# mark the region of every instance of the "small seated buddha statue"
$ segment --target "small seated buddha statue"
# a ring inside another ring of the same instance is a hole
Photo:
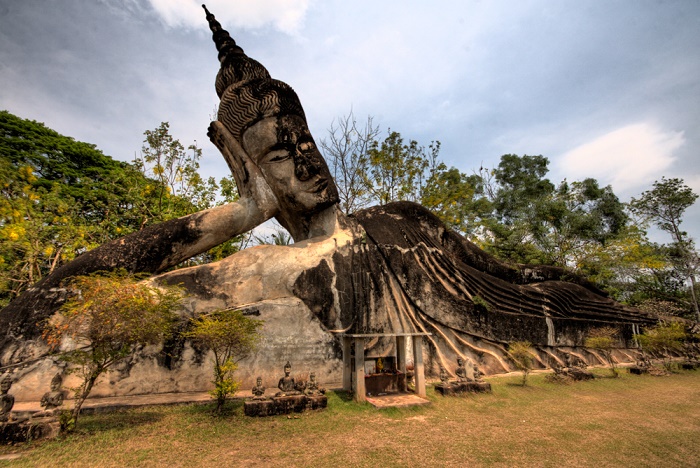
[[[0,382],[0,422],[4,422],[9,420],[12,408],[15,400],[13,395],[10,395],[8,392],[12,384],[12,379],[8,373]]]
[[[296,388],[295,382],[294,378],[290,376],[291,370],[291,365],[289,361],[284,365],[284,371],[285,375],[279,380],[278,385],[280,392],[277,393],[276,396],[280,396],[299,395],[300,393]]]
[[[309,380],[306,386],[304,393],[309,396],[318,396],[326,393],[326,389],[319,386],[314,372],[312,372],[309,377]]]
[[[449,383],[449,374],[448,374],[446,369],[442,366],[440,368],[440,372],[439,376],[441,383],[445,385]]]
[[[475,363],[473,366],[473,375],[474,381],[479,382],[483,382],[483,374],[480,369]]]
[[[57,373],[52,379],[50,385],[50,391],[45,393],[42,397],[40,403],[41,407],[48,411],[59,407],[63,404],[64,396],[64,392],[61,388],[63,380],[60,374]]]
[[[469,381],[464,363],[464,361],[461,357],[457,359],[457,361],[458,367],[456,368],[455,373],[457,377],[459,382],[465,382]]]
[[[264,400],[266,399],[265,394],[265,388],[262,384],[262,377],[258,376],[256,380],[256,385],[252,388],[253,400]]]

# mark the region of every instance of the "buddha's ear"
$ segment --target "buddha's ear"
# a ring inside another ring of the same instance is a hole
[[[213,121],[210,125],[207,133],[210,139],[223,155],[233,175],[241,198],[254,199],[259,209],[269,217],[274,216],[279,210],[279,204],[276,197],[272,191],[257,165],[253,161],[238,141],[220,121]]]

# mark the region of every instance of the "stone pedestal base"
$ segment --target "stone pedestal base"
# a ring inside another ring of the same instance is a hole
[[[596,377],[591,373],[581,369],[571,368],[565,371],[573,380],[580,381],[591,380]]]
[[[640,375],[649,373],[649,369],[647,367],[631,366],[633,367],[629,367],[629,373],[637,375]]]
[[[327,397],[324,395],[319,395],[317,396],[307,396],[306,409],[309,410],[314,410],[323,409],[327,407]]]
[[[0,423],[0,444],[23,442],[42,439],[51,439],[57,437],[60,432],[60,423],[55,418],[42,418],[34,420],[14,421]]]
[[[246,416],[257,417],[273,416],[282,414],[299,413],[308,410],[314,410],[326,408],[327,404],[327,397],[323,395],[316,396],[296,395],[289,396],[275,397],[265,400],[249,400],[244,402],[244,412]]]
[[[492,389],[490,383],[484,382],[455,382],[446,384],[440,383],[435,386],[435,390],[443,396],[455,396],[459,394],[470,393],[491,393]]]
[[[681,368],[685,370],[695,370],[699,368],[700,368],[700,362],[696,361],[687,361],[681,363]]]

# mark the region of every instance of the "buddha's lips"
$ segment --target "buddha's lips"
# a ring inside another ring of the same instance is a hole
[[[323,191],[328,185],[328,180],[324,178],[322,178],[317,181],[309,191],[310,192],[317,193]]]

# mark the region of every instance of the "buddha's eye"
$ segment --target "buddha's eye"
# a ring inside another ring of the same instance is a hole
[[[275,151],[268,154],[267,162],[273,162],[271,163],[280,162],[288,159],[291,157],[290,152],[286,151]]]
[[[272,147],[265,158],[265,162],[273,162],[271,163],[280,162],[289,159],[295,150],[294,145],[287,143],[278,143]]]

